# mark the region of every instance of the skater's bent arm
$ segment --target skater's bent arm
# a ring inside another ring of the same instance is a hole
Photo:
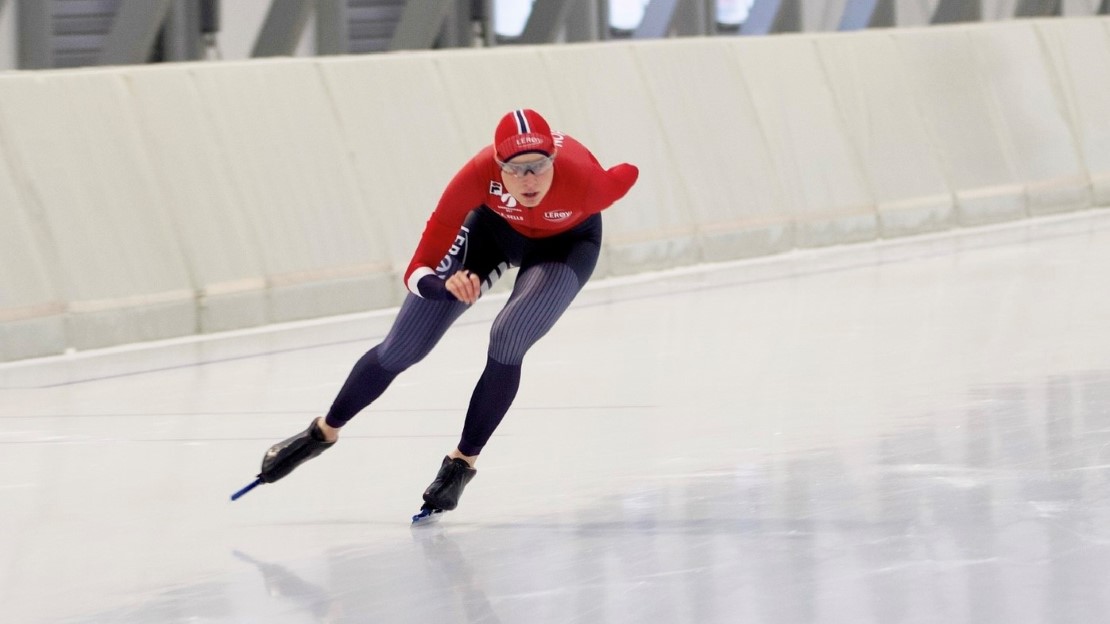
[[[484,195],[481,191],[482,185],[475,182],[482,179],[476,163],[479,156],[475,156],[462,167],[447,186],[429,219],[404,276],[404,283],[409,291],[423,298],[448,300],[458,298],[458,294],[445,284],[433,269],[448,252],[468,212],[483,203]]]
[[[456,272],[447,279],[445,283],[446,289],[458,300],[468,304],[474,304],[481,294],[481,283],[478,276],[468,270],[464,269]]]

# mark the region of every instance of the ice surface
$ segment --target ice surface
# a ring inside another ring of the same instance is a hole
[[[1110,214],[1097,212],[863,246],[819,250],[594,284],[527,358],[519,399],[485,452],[460,507],[431,527],[409,528],[423,489],[457,439],[469,393],[484,362],[489,320],[502,301],[491,297],[466,315],[430,357],[400,377],[383,398],[348,425],[337,447],[276,484],[263,485],[233,504],[227,497],[254,477],[266,447],[300,430],[327,408],[354,361],[383,334],[389,315],[368,315],[193,341],[127,348],[0,367],[0,600],[3,622],[433,622],[962,623],[1103,622],[1110,611],[1110,253]]]

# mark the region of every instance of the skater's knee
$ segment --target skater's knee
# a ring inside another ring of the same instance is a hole
[[[378,364],[388,371],[395,374],[400,373],[419,362],[430,353],[432,345],[394,345],[382,344],[378,350]]]
[[[535,341],[521,341],[519,337],[509,336],[500,336],[495,333],[491,337],[490,343],[487,355],[494,360],[504,365],[519,366],[522,362],[528,350]]]

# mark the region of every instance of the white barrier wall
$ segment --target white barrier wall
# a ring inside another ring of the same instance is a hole
[[[188,75],[215,134],[222,157],[221,164],[232,178],[236,205],[253,232],[243,243],[254,244],[266,275],[270,321],[283,321],[362,310],[378,305],[396,303],[387,252],[381,233],[367,226],[363,208],[367,203],[361,193],[334,107],[315,60],[281,61],[194,65]]]
[[[1013,162],[1019,180],[1024,184],[1027,206],[1030,216],[1091,207],[1090,183],[1082,164],[1042,45],[1033,24],[1019,23],[1000,28],[990,25],[968,31],[975,55],[975,68],[979,77],[1009,160]]]
[[[138,67],[0,75],[0,360],[11,360],[103,346],[394,306],[403,294],[400,275],[445,184],[465,160],[489,141],[497,118],[513,107],[540,109],[556,127],[586,142],[606,166],[629,160],[641,167],[641,181],[606,217],[606,237],[597,277],[920,233],[1110,204],[1110,19],[1076,18],[842,34],[690,39]]]
[[[36,225],[41,225],[41,216],[32,214],[33,207],[23,207],[13,174],[12,164],[0,145],[0,361],[24,358],[47,353],[61,352],[67,345],[64,324],[65,304],[47,269],[48,260],[39,248],[40,237],[35,234]]]
[[[447,183],[464,160],[470,156],[473,145],[464,140],[459,120],[453,117],[445,86],[438,76],[435,57],[429,54],[382,56],[371,68],[362,56],[320,61],[318,66],[331,97],[340,128],[350,154],[354,176],[365,201],[358,207],[393,269],[405,270],[416,241]],[[397,277],[398,298],[403,286]]]
[[[35,213],[42,226],[42,235],[36,242],[41,254],[51,260],[45,267],[66,304],[67,344],[81,349],[186,334],[196,331],[196,307],[183,255],[174,237],[162,194],[153,183],[153,171],[145,155],[144,139],[135,120],[135,108],[119,71],[103,71],[18,74],[0,79],[0,132],[19,196],[19,203],[4,210],[21,209]],[[37,270],[31,258],[17,260],[17,270]]]
[[[960,225],[972,225],[1021,218],[1027,215],[1023,187],[1013,163],[1007,156],[1002,137],[990,110],[997,104],[986,97],[980,74],[976,70],[972,42],[965,27],[948,29],[908,31],[895,38],[903,71],[907,76],[917,109],[924,121],[949,187],[956,197],[957,220]],[[1015,58],[1015,70],[1020,68]]]
[[[127,80],[137,106],[139,122],[148,141],[148,154],[154,174],[164,192],[163,201],[188,262],[192,285],[196,292],[199,330],[210,331],[263,324],[269,321],[266,275],[253,224],[246,214],[217,131],[208,121],[209,114],[190,76],[187,65],[129,72]]]
[[[809,35],[736,40],[733,49],[753,96],[757,118],[769,148],[771,164],[783,188],[786,215],[794,222],[794,246],[807,247],[874,239],[877,234],[877,221],[872,193],[866,186],[861,163],[851,143],[822,68],[815,42],[818,37]]]
[[[749,85],[742,77],[739,58],[731,41],[690,39],[657,42],[633,48],[637,58],[643,77],[658,121],[653,133],[640,139],[659,143],[670,158],[666,166],[673,174],[664,178],[680,185],[681,196],[669,201],[676,227],[696,232],[696,238],[682,237],[688,257],[712,262],[784,251],[794,246],[793,222],[787,210],[785,194],[771,158],[771,148],[761,125]],[[622,211],[621,216],[649,232],[664,232],[633,211]],[[720,145],[710,153],[706,146]],[[691,72],[691,67],[700,67],[701,71]]]
[[[1038,23],[1037,27],[1053,70],[1052,74],[1060,94],[1059,105],[1063,110],[1078,151],[1079,160],[1085,168],[1090,183],[1093,204],[1103,206],[1110,205],[1110,113],[1110,84],[1106,72],[1110,65],[1110,20],[1069,20],[1059,23],[1045,21]]]
[[[886,30],[848,37],[822,38],[815,42],[850,141],[860,159],[862,173],[873,196],[880,235],[887,237],[946,229],[955,226],[955,201],[917,102],[893,37]]]

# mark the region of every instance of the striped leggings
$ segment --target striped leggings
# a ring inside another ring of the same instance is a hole
[[[464,268],[482,277],[484,292],[510,267],[521,267],[506,306],[498,313],[491,328],[486,365],[471,396],[458,449],[465,455],[478,455],[511,406],[519,387],[522,361],[527,351],[553,327],[591,275],[599,254],[602,230],[600,215],[595,215],[568,231],[544,239],[531,239],[519,234],[492,211],[483,207],[470,212],[459,235],[462,244],[444,259],[437,271],[443,277]],[[468,306],[462,302],[426,300],[409,293],[385,339],[358,360],[325,417],[329,426],[341,427],[383,393],[396,376],[425,357]]]

